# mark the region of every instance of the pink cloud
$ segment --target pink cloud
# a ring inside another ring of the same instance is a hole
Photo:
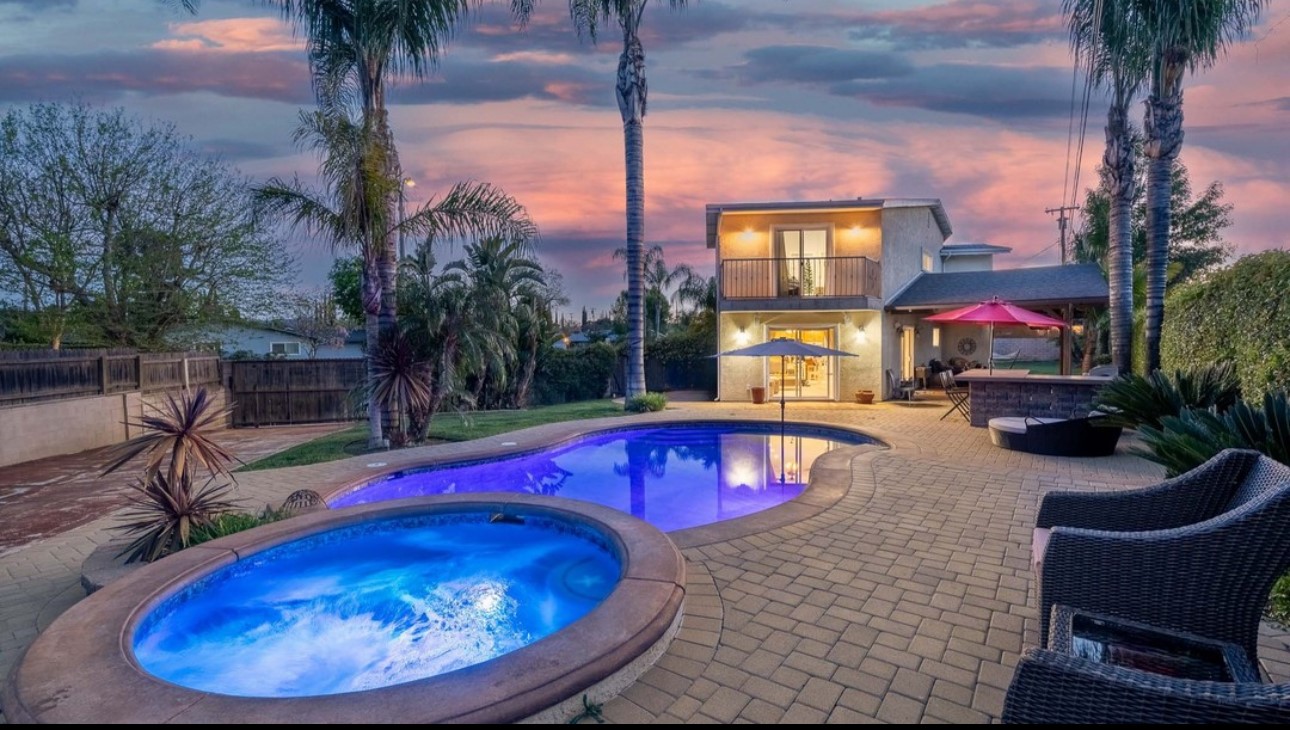
[[[232,18],[179,23],[169,25],[170,32],[178,37],[157,41],[150,47],[162,50],[182,52],[199,50],[238,53],[304,50],[305,44],[303,39],[294,36],[289,26],[276,18]]]

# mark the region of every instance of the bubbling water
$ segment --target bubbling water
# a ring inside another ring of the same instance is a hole
[[[590,531],[530,519],[527,524],[489,524],[483,515],[437,521],[390,520],[338,530],[271,549],[204,578],[152,610],[136,631],[133,650],[142,667],[158,677],[190,688],[233,696],[290,697],[338,694],[399,684],[467,667],[518,649],[563,627],[587,613],[614,589],[621,569],[618,558]]]

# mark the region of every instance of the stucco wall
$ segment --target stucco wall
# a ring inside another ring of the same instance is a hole
[[[718,261],[728,258],[762,258],[773,257],[772,229],[827,226],[831,228],[832,256],[865,256],[878,261],[881,254],[881,213],[877,210],[857,210],[845,212],[824,212],[806,211],[748,214],[736,212],[722,213],[718,234]]]
[[[851,312],[745,312],[723,313],[720,318],[718,350],[726,351],[766,341],[770,328],[835,328],[835,346],[840,350],[855,353],[857,357],[839,357],[836,395],[840,401],[851,401],[856,390],[869,389],[882,393],[882,373],[879,341],[881,316],[876,311],[855,311]],[[718,394],[721,401],[751,401],[750,386],[767,384],[765,358],[741,357],[722,357],[718,370]],[[740,340],[738,334],[741,328],[747,332],[747,341]]]
[[[0,466],[108,446],[124,441],[140,433],[138,428],[128,429],[125,422],[136,422],[143,416],[155,413],[155,408],[164,402],[165,392],[143,393],[134,391],[125,393],[48,401],[0,409]],[[211,387],[215,407],[222,407],[228,401],[224,387]]]

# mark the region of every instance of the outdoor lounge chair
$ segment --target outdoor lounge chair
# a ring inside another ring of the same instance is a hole
[[[1047,647],[1053,605],[1061,604],[1237,645],[1255,662],[1260,620],[1273,583],[1290,568],[1290,467],[1250,450],[1227,449],[1189,472],[1147,488],[1114,493],[1052,492],[1042,498],[1032,543],[1032,561],[1037,581],[1041,649]]]
[[[988,426],[992,443],[1002,448],[1036,454],[1072,457],[1091,457],[1113,455],[1122,432],[1122,427],[1105,425],[1106,415],[1094,412],[1087,417],[1071,418],[1015,417],[998,417],[989,419]]]
[[[912,380],[901,380],[896,377],[893,370],[887,368],[886,373],[886,377],[890,393],[890,397],[894,399],[899,398],[913,401],[917,388],[916,383]]]

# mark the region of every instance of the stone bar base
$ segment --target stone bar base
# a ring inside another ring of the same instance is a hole
[[[1027,375],[1005,376],[973,376],[986,371],[970,371],[955,378],[969,384],[971,425],[975,427],[986,427],[991,418],[1008,416],[1062,418],[1083,417],[1091,410],[1095,394],[1109,379],[1078,376],[1037,376]]]

